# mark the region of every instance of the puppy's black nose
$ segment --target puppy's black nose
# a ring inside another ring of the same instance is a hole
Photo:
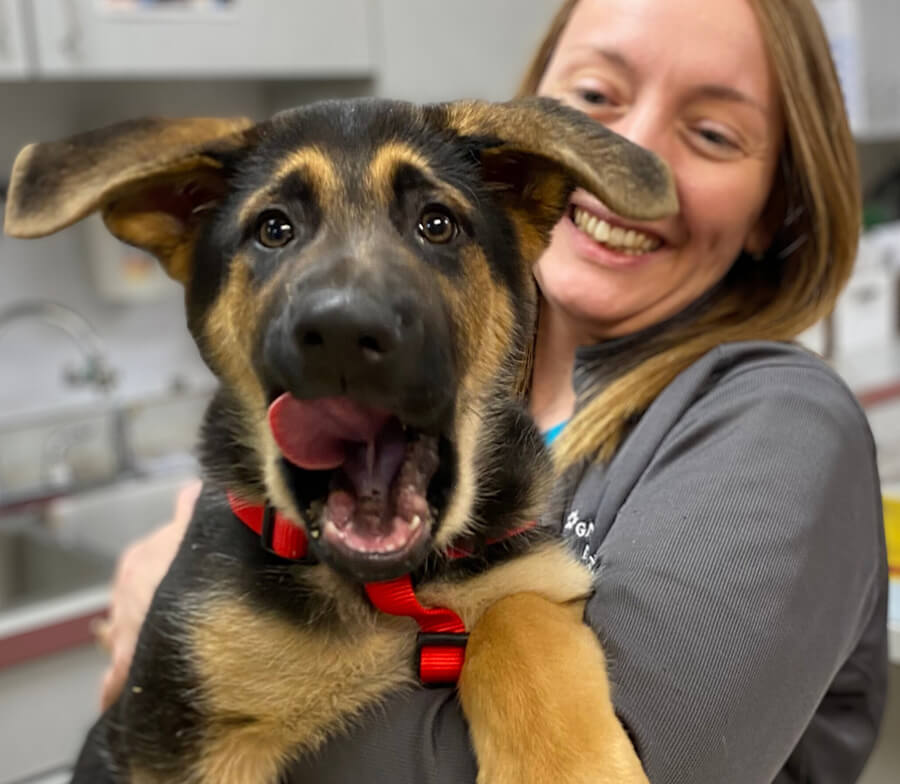
[[[299,350],[308,360],[320,355],[324,360],[341,364],[358,362],[369,365],[394,362],[397,352],[403,350],[408,331],[404,329],[404,318],[388,304],[376,300],[363,290],[327,289],[306,296],[295,306],[293,334]]]
[[[419,306],[402,292],[377,295],[362,287],[324,287],[309,287],[298,293],[287,306],[280,320],[280,335],[269,358],[274,360],[276,375],[285,379],[285,387],[300,397],[310,398],[350,394],[373,403],[388,405],[408,393],[410,388],[420,389],[425,381],[421,366],[425,331]]]

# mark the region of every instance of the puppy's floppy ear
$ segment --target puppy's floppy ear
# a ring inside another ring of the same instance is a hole
[[[9,236],[36,237],[53,233],[100,209],[110,231],[122,240],[157,255],[171,276],[184,282],[189,274],[184,251],[193,239],[202,208],[218,201],[225,193],[223,157],[246,146],[253,134],[254,123],[247,119],[194,118],[188,119],[145,118],[122,123],[55,142],[32,144],[21,151],[15,161],[9,187],[4,228]]]
[[[582,187],[596,196],[617,215],[640,220],[655,220],[678,212],[678,199],[669,169],[656,155],[626,140],[580,112],[547,98],[525,98],[499,104],[474,101],[457,102],[431,107],[439,122],[468,141],[481,162],[487,182],[509,193],[515,207],[526,210],[530,219],[547,232],[561,217],[573,187]]]

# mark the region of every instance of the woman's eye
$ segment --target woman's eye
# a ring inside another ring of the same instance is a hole
[[[612,102],[608,95],[599,90],[593,89],[581,89],[577,91],[577,93],[580,99],[586,103],[595,106],[600,106],[611,105]]]
[[[711,129],[700,129],[698,132],[703,140],[715,146],[727,149],[734,149],[738,146],[730,138],[721,133]]]
[[[433,244],[444,244],[452,240],[458,232],[458,225],[451,213],[445,208],[438,206],[430,206],[425,209],[420,216],[417,225],[418,232],[424,239]]]
[[[294,228],[290,221],[284,213],[278,210],[267,210],[260,215],[257,222],[257,240],[266,248],[281,248],[288,244],[294,236]]]

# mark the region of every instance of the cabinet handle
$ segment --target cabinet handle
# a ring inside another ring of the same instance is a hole
[[[64,22],[64,32],[60,42],[60,50],[64,56],[74,59],[80,55],[83,36],[76,0],[62,0],[62,15]]]

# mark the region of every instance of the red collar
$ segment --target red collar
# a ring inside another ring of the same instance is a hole
[[[315,563],[315,559],[309,552],[307,536],[305,531],[268,504],[262,505],[254,505],[241,499],[229,492],[227,496],[233,513],[243,523],[260,536],[262,546],[270,552],[283,558],[302,563]]]
[[[412,617],[419,626],[416,656],[419,663],[419,676],[422,683],[431,686],[451,685],[456,683],[462,670],[468,636],[463,622],[456,613],[448,608],[427,608],[420,604],[415,594],[410,576],[405,575],[395,579],[364,584],[366,593],[375,608],[387,614]],[[251,505],[228,492],[229,503],[236,517],[260,536],[262,547],[281,557],[298,563],[309,564],[317,563],[309,551],[307,537],[304,530],[267,504],[263,506]],[[448,557],[455,559],[474,555],[474,547],[469,543],[461,543],[448,550]],[[505,536],[487,541],[488,546],[534,528],[536,521],[508,532]]]

